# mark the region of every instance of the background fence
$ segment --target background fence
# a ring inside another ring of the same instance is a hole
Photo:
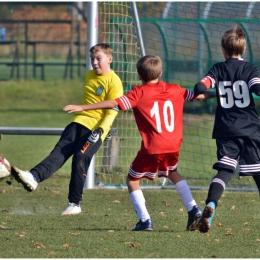
[[[137,60],[141,57],[140,40],[144,42],[145,54],[159,55],[163,61],[163,73],[162,80],[178,84],[187,88],[193,88],[194,84],[204,75],[213,64],[224,59],[221,50],[220,42],[223,32],[237,24],[243,27],[247,35],[248,43],[244,59],[258,65],[260,64],[259,41],[260,32],[259,28],[260,2],[136,2],[138,16],[134,15],[132,2],[99,2],[99,42],[107,42],[112,45],[114,51],[113,68],[121,78],[126,92],[134,85],[140,84],[135,67]],[[87,5],[69,4],[17,4],[11,13],[11,5],[0,3],[6,7],[0,11],[6,10],[6,16],[0,16],[9,20],[12,13],[12,22],[0,21],[0,27],[6,27],[6,39],[2,41],[0,55],[0,79],[9,79],[13,68],[13,75],[17,75],[17,57],[14,46],[20,43],[19,61],[23,63],[20,68],[20,78],[26,78],[26,61],[28,66],[27,78],[33,78],[33,64],[44,64],[44,77],[46,81],[53,78],[71,78],[83,75],[87,52],[86,47],[86,37],[87,19],[86,15]],[[184,137],[180,156],[179,169],[192,187],[207,187],[216,172],[212,170],[212,165],[216,159],[216,153],[215,142],[211,138],[216,101],[197,101],[185,104],[184,129]],[[98,151],[95,161],[96,181],[109,185],[116,184],[124,184],[129,166],[139,149],[141,140],[134,119],[132,111],[119,113],[113,126],[117,131],[114,144],[109,144],[116,151],[112,156],[116,165],[109,165],[108,160],[104,160],[104,146]],[[246,177],[240,178],[235,174],[233,179],[228,183],[228,188],[236,189],[255,188],[252,179]],[[63,21],[59,23],[40,22],[44,20],[53,19]],[[144,180],[143,185],[159,184],[158,179],[154,183]],[[138,38],[137,27],[139,21],[142,39]],[[38,66],[34,67],[37,71],[36,79],[41,79]],[[63,64],[50,67],[51,62]],[[37,16],[30,15],[36,8]],[[39,15],[43,10],[48,10],[43,15]],[[30,21],[26,22],[23,13]],[[35,44],[36,48],[31,48]]]

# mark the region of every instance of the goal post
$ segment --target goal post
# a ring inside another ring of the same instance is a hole
[[[88,9],[87,16],[88,22],[87,33],[86,60],[86,71],[88,71],[92,69],[90,58],[89,51],[91,47],[98,43],[98,2],[92,1],[94,2],[88,2]],[[95,179],[94,181],[95,175],[95,154],[92,158],[87,174],[86,180],[84,184],[84,188],[89,189],[93,189],[95,184]]]
[[[98,10],[99,14],[99,42],[107,42],[113,47],[113,60],[112,67],[123,81],[125,94],[135,85],[140,85],[136,70],[136,63],[143,54],[159,55],[163,62],[163,71],[162,80],[171,83],[175,83],[183,87],[191,89],[207,72],[214,63],[224,60],[220,43],[223,32],[237,24],[243,28],[247,36],[247,49],[243,58],[248,61],[260,66],[260,54],[258,41],[260,37],[260,2],[134,2],[99,2]],[[184,136],[180,154],[178,169],[186,179],[190,186],[195,188],[208,187],[211,180],[216,173],[211,167],[216,161],[216,148],[215,141],[211,139],[216,103],[215,99],[205,101],[195,101],[184,105]],[[96,181],[109,185],[124,185],[126,176],[130,165],[140,147],[141,138],[136,126],[132,111],[124,112],[120,111],[113,125],[117,130],[117,138],[122,139],[118,156],[118,164],[112,168],[110,172],[103,172],[102,160],[104,147],[97,152],[95,159],[95,174]],[[240,178],[236,173],[228,185],[227,189],[255,189],[256,187],[251,177]],[[142,180],[143,185],[157,185],[161,182],[157,179],[153,182]],[[260,100],[256,98],[256,102],[258,105]],[[168,186],[173,185],[169,181]]]

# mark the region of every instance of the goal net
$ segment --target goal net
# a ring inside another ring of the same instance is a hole
[[[260,63],[260,56],[258,44],[260,33],[259,19],[260,15],[260,2],[136,2],[137,16],[134,11],[132,2],[99,2],[99,41],[111,43],[114,53],[113,68],[123,81],[125,93],[135,85],[140,85],[137,75],[135,66],[143,51],[140,47],[140,42],[143,42],[145,54],[160,56],[163,62],[163,73],[162,80],[171,83],[176,83],[183,87],[192,89],[195,83],[203,77],[214,63],[224,60],[220,43],[223,32],[237,24],[243,28],[247,36],[247,48],[244,59],[257,65]],[[181,174],[186,178],[189,185],[198,188],[208,186],[216,171],[211,168],[216,161],[216,148],[215,141],[211,138],[213,126],[216,100],[207,101],[195,101],[191,103],[186,103],[184,109],[184,135],[178,168]],[[96,154],[95,168],[97,180],[106,184],[124,184],[129,166],[139,150],[141,139],[131,110],[127,112],[120,112],[113,125],[117,132],[110,143],[105,143],[102,149]],[[256,189],[252,176],[240,178],[236,172],[227,187],[231,189]],[[143,180],[142,185],[159,185],[160,181],[157,179],[153,182]],[[167,185],[173,185],[168,180]],[[259,104],[257,97],[255,102]]]

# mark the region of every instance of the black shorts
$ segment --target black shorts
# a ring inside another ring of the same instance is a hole
[[[237,167],[237,163],[240,163],[238,168],[240,176],[250,176],[260,174],[260,137],[254,136],[252,137],[233,137],[216,139],[217,151],[217,155],[218,161],[213,165],[213,169],[219,170],[224,169],[235,170]]]

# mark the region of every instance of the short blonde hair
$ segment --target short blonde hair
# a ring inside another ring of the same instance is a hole
[[[139,60],[136,65],[137,71],[138,73],[141,77],[143,81],[147,82],[158,78],[161,76],[162,68],[162,61],[159,56],[147,55],[139,59]]]
[[[103,43],[99,43],[91,47],[89,51],[91,52],[89,53],[95,53],[101,51],[107,55],[111,55],[112,57],[112,48],[109,44]]]
[[[238,55],[242,55],[244,52],[246,45],[246,36],[242,28],[237,25],[234,28],[227,31],[223,34],[221,41],[221,45],[223,49],[225,49],[229,56]]]

